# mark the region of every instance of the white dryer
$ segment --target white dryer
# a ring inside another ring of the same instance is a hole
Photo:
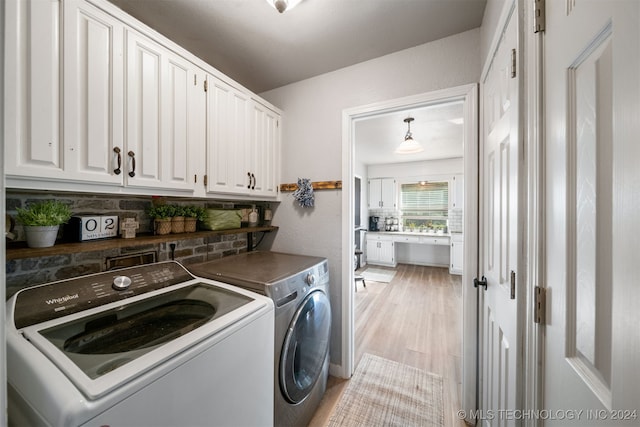
[[[118,425],[157,426],[272,425],[273,416],[274,308],[271,298],[215,281],[193,277],[177,262],[164,262],[86,276],[25,289],[15,294],[7,303],[7,353],[9,425],[95,426]]]

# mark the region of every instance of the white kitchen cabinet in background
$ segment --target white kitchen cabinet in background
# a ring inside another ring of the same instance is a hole
[[[451,233],[450,262],[450,266],[449,268],[450,274],[462,274],[463,270],[463,253],[464,255],[463,246],[463,233]]]
[[[373,233],[367,233],[366,240],[366,259],[368,264],[390,266],[395,267],[397,264],[395,260],[395,242],[391,236],[383,235],[377,235]]]
[[[464,175],[458,174],[453,176],[449,182],[449,205],[450,209],[464,209]]]
[[[368,181],[369,192],[368,206],[370,209],[385,208],[396,208],[396,181],[392,178],[373,178]]]

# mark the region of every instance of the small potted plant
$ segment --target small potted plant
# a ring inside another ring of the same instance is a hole
[[[60,225],[68,222],[71,216],[71,209],[65,203],[55,200],[46,200],[29,205],[26,209],[20,208],[17,209],[17,219],[24,227],[26,237],[27,245],[32,248],[38,248],[54,246]]]
[[[195,232],[197,227],[197,221],[202,221],[205,219],[205,215],[206,211],[204,207],[194,206],[187,206],[184,208],[185,224],[185,232]]]
[[[174,208],[170,205],[162,204],[164,205],[153,205],[149,208],[148,213],[149,216],[154,219],[154,233],[159,235],[170,234],[172,229],[171,223],[174,212]]]
[[[184,213],[185,209],[183,206],[177,205],[171,205],[173,212],[171,222],[171,233],[185,233],[185,217]]]

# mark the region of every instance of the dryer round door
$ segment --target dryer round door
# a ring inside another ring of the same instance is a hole
[[[330,335],[331,319],[330,303],[325,293],[319,290],[310,293],[300,305],[293,317],[285,338],[280,363],[280,378],[281,388],[284,396],[290,403],[299,403],[307,397],[322,372],[324,362],[328,352]]]

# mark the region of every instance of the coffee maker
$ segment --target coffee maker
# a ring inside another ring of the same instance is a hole
[[[369,219],[369,231],[379,231],[378,224],[379,226],[379,217],[377,216],[370,216]]]

